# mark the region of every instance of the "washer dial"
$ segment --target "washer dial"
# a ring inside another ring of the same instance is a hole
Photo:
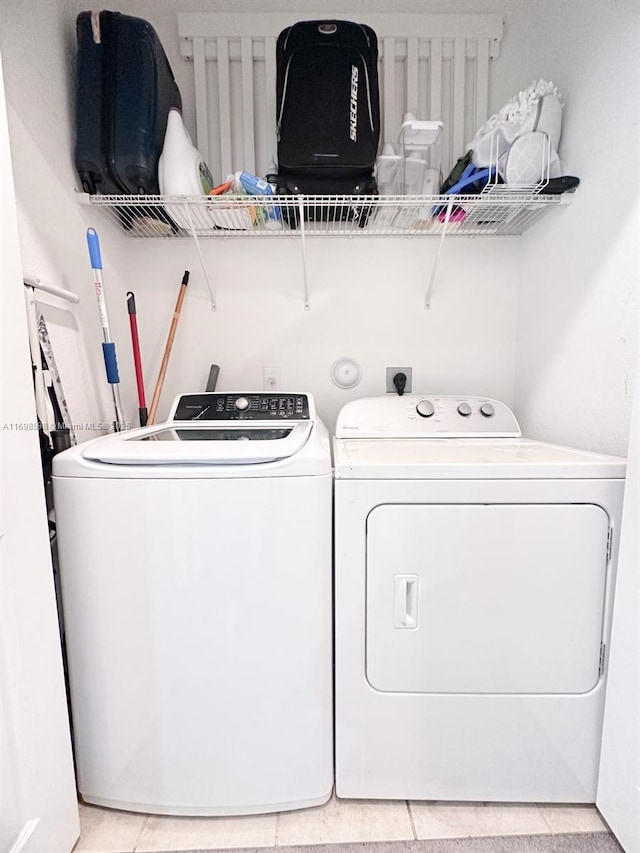
[[[431,400],[426,399],[424,400],[420,400],[416,406],[416,410],[419,415],[423,417],[428,418],[433,416],[435,412],[435,406]]]

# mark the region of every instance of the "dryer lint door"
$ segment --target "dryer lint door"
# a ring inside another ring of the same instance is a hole
[[[588,692],[598,683],[607,561],[608,515],[596,505],[459,505],[381,505],[372,510],[367,521],[367,679],[374,689],[385,692],[529,694],[533,693],[576,694]]]

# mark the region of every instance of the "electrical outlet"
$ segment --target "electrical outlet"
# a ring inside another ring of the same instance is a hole
[[[398,392],[393,380],[397,373],[404,373],[406,377],[406,382],[404,390],[404,394],[411,393],[412,389],[412,367],[386,367],[386,392],[397,394]]]
[[[279,367],[263,367],[263,387],[266,392],[276,392],[281,390],[281,371]]]

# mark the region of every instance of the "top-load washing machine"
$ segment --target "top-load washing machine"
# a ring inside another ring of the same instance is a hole
[[[591,802],[595,801],[617,548],[625,471],[625,460],[521,438],[517,421],[506,405],[486,398],[390,396],[349,402],[339,414],[334,444],[335,518],[336,793],[341,797],[505,801]]]
[[[65,451],[55,458],[53,473],[61,579],[79,792],[86,801],[116,808],[170,814],[236,814],[287,810],[326,802],[333,788],[332,621],[332,478],[329,436],[308,394],[211,394],[183,395],[176,400],[168,423],[104,436]]]

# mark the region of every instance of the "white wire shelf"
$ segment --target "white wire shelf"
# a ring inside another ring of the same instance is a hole
[[[505,236],[522,234],[551,209],[571,200],[567,195],[547,195],[538,191],[524,191],[495,185],[482,193],[473,195],[417,196],[350,196],[338,195],[306,196],[182,196],[82,195],[82,202],[102,209],[133,238],[242,238],[250,235],[262,238],[340,236],[443,236]]]
[[[300,238],[304,308],[310,309],[310,280],[307,261],[306,239],[325,236],[374,237],[439,237],[438,247],[425,290],[425,308],[431,308],[431,297],[446,236],[497,236],[520,235],[552,208],[571,202],[568,195],[544,194],[544,185],[515,188],[493,183],[477,195],[393,196],[298,195],[294,196],[206,196],[80,195],[82,203],[101,209],[133,238],[193,239],[211,300],[211,309],[216,310],[215,282],[211,281],[200,247],[200,238]]]

